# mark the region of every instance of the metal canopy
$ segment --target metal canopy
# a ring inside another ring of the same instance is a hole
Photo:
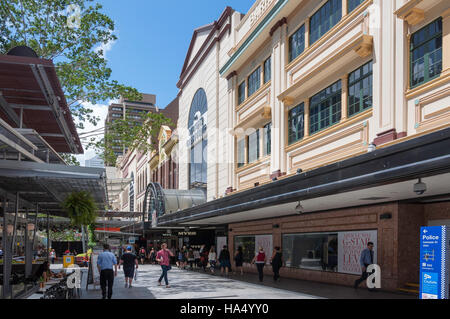
[[[66,215],[60,205],[67,195],[76,191],[86,191],[91,193],[100,210],[104,208],[107,202],[105,175],[105,169],[80,167],[61,165],[41,163],[10,161],[0,160],[0,189],[11,194],[19,193],[22,202],[22,206],[28,206],[32,208],[38,203],[40,211],[46,212],[56,216],[64,216]]]
[[[14,128],[31,128],[38,132],[57,152],[66,153],[82,154],[83,150],[72,116],[57,76],[54,64],[51,60],[29,57],[6,55],[0,55],[0,117]]]
[[[377,187],[381,187],[402,182],[407,182],[417,178],[443,175],[450,172],[450,127],[415,138],[368,153],[302,173],[238,193],[229,196],[178,212],[165,214],[158,219],[158,226],[177,225],[184,225],[188,223],[206,223],[212,219],[227,215],[240,214],[285,204],[314,199]],[[448,193],[448,189],[442,193]],[[258,216],[253,219],[262,218]]]
[[[16,131],[22,135],[28,140],[34,144],[38,149],[34,153],[35,156],[48,163],[59,164],[65,164],[64,160],[39,133],[32,129],[16,129]]]

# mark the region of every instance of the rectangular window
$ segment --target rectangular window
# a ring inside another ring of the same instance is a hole
[[[341,118],[341,80],[340,80],[317,94],[310,99],[310,134],[313,134],[319,131],[335,124],[339,122]]]
[[[365,1],[363,0],[348,0],[348,4],[347,5],[348,9],[348,13],[352,12],[355,9],[363,2]]]
[[[265,84],[271,80],[271,57],[269,57],[264,63],[264,84]]]
[[[283,235],[283,252],[282,254],[287,268],[296,268],[321,271],[337,271],[338,261],[338,233],[321,233],[319,234],[305,234]]]
[[[350,117],[372,107],[373,100],[372,95],[373,88],[372,69],[372,60],[366,64],[349,74],[348,83],[349,96],[348,97],[348,116]]]
[[[248,141],[248,150],[247,148],[248,156],[248,163],[251,163],[256,161],[259,157],[259,148],[260,150],[259,143],[259,130],[256,130],[255,132],[249,135],[247,139]]]
[[[289,39],[289,62],[291,62],[303,52],[305,48],[305,25],[302,25]]]
[[[289,111],[288,116],[288,141],[289,145],[294,143],[304,138],[304,103],[300,104]]]
[[[264,126],[263,131],[264,140],[263,143],[263,148],[264,146],[263,152],[264,156],[270,155],[271,153],[271,131],[272,123],[268,123],[268,124]]]
[[[255,248],[256,240],[255,236],[236,236],[235,239],[235,249],[239,248],[237,247],[242,247],[243,253],[243,262],[247,263],[251,263],[252,259],[254,258],[255,252]]]
[[[442,70],[442,18],[440,18],[414,33],[411,37],[410,51],[411,67],[411,77],[410,84],[412,88],[425,83],[439,76]]]
[[[261,67],[258,67],[248,78],[248,97],[249,97],[253,94],[260,88],[261,76]]]
[[[245,98],[245,90],[246,84],[244,80],[239,86],[238,89],[238,105],[242,104],[244,102]]]
[[[310,38],[309,42],[311,46],[342,19],[342,0],[330,0],[322,6],[310,19]]]
[[[245,138],[242,138],[242,139],[238,141],[237,146],[238,168],[239,167],[241,167],[245,165]]]

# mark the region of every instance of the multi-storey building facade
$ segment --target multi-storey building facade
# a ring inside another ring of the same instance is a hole
[[[166,160],[170,160],[171,165],[173,162],[171,157],[175,157],[176,148],[167,154],[161,151],[161,143],[163,135],[166,134],[166,142],[170,139],[171,135],[167,135],[171,130],[169,127],[163,126],[156,142],[155,139],[154,151],[145,153],[135,150],[132,152],[128,152],[123,156],[119,156],[117,162],[116,166],[119,171],[117,175],[122,178],[131,179],[130,183],[119,196],[121,210],[127,212],[142,212],[144,208],[144,197],[148,183],[155,182],[161,183],[166,186],[165,176],[162,175],[165,171],[169,172],[169,167],[167,167]],[[173,125],[172,129],[176,127],[178,116],[178,97],[165,108],[157,111],[161,113],[166,117],[172,121]],[[173,174],[176,174],[176,169],[172,164],[170,174],[172,188],[176,186],[177,177]],[[156,167],[152,165],[155,160],[155,154],[164,154]]]
[[[180,118],[178,130],[186,130],[186,142],[180,137],[180,189],[207,186],[207,204],[165,215],[159,219],[159,225],[184,225],[227,226],[229,247],[244,246],[247,263],[259,245],[271,252],[272,247],[282,246],[285,264],[282,275],[305,279],[351,285],[361,271],[358,261],[360,251],[368,241],[375,241],[376,261],[381,267],[384,289],[395,289],[418,279],[418,232],[421,225],[450,224],[450,206],[448,202],[448,148],[450,137],[450,8],[447,1],[431,0],[323,0],[259,0],[244,17],[228,8],[217,22],[196,30],[180,78]],[[425,183],[427,192],[413,191]]]
[[[105,122],[105,132],[108,132],[108,128],[115,120],[120,119],[124,119],[128,114],[128,119],[135,121],[135,125],[142,125],[143,120],[142,116],[149,112],[158,112],[158,108],[156,106],[156,95],[150,94],[142,94],[142,101],[130,101],[125,99],[121,97],[118,103],[112,103],[109,107],[107,116]],[[120,141],[111,141],[112,146],[115,156],[124,156],[127,150],[125,146],[121,145]],[[115,163],[106,163],[112,165]]]

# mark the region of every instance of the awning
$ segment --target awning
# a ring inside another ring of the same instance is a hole
[[[59,82],[53,62],[49,60],[32,57],[5,55],[0,55],[0,118],[4,120],[14,128],[26,128],[33,129],[42,136],[55,151],[62,153],[82,154],[83,150],[70,110]]]
[[[78,191],[86,191],[92,195],[100,211],[107,205],[106,183],[105,170],[100,168],[89,168],[83,167],[52,164],[15,161],[0,160],[0,191],[6,192],[10,194],[14,194],[19,193],[20,200],[22,201],[20,208],[26,207],[34,209],[38,203],[40,212],[47,212],[51,215],[60,216],[66,216],[66,215],[60,204],[70,193]]]
[[[427,196],[449,195],[448,181],[450,177],[450,127],[424,136],[412,138],[410,140],[355,157],[333,164],[289,177],[245,191],[238,193],[188,209],[159,217],[157,226],[202,224],[207,225],[224,224],[246,220],[254,220],[295,214],[296,202],[315,201],[315,208],[304,207],[304,213],[310,212],[379,203],[413,198],[418,200]],[[432,184],[426,194],[419,197],[413,192],[413,186],[419,177]],[[325,199],[333,200],[335,205],[330,207],[324,206]],[[398,192],[395,196],[379,196],[383,191],[391,194]],[[356,194],[365,196],[355,200]]]

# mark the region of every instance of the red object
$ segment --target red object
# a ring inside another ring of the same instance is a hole
[[[94,230],[101,231],[117,232],[120,232],[120,228],[103,227],[102,227],[101,228],[97,228]]]
[[[258,253],[256,261],[257,260],[259,262],[264,262],[265,258],[265,253],[260,253],[262,252]]]

